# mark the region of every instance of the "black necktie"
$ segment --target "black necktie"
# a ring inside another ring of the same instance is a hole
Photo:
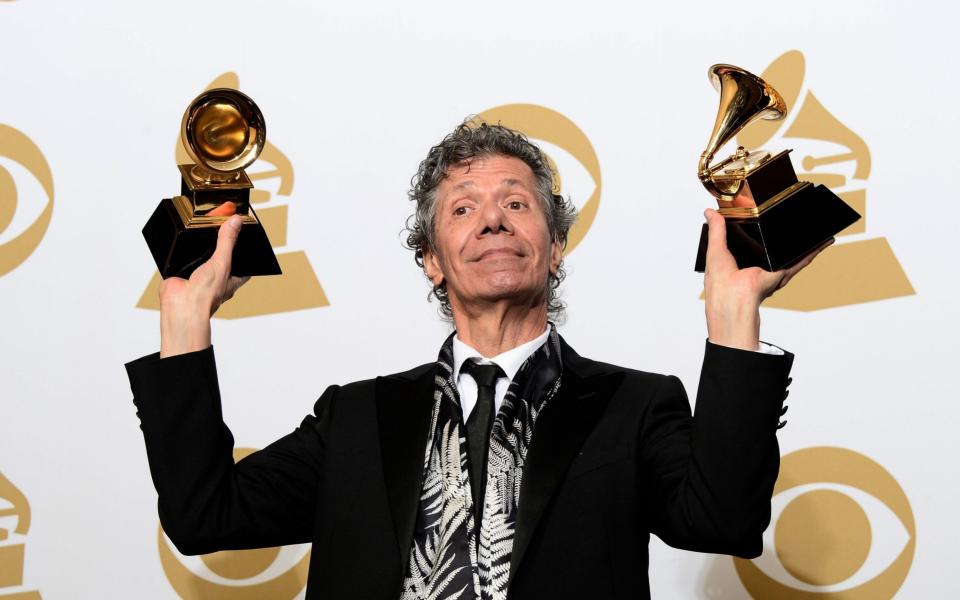
[[[471,486],[476,516],[476,530],[479,531],[483,512],[483,503],[486,478],[486,469],[490,434],[495,417],[495,388],[498,378],[507,376],[497,364],[479,364],[469,359],[461,366],[461,371],[470,375],[478,385],[477,402],[466,423],[469,452],[468,457],[470,466]]]

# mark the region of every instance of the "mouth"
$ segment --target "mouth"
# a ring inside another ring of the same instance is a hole
[[[494,249],[490,249],[483,252],[473,260],[477,262],[490,259],[511,258],[519,258],[524,257],[522,253],[516,250],[509,248],[496,248]]]

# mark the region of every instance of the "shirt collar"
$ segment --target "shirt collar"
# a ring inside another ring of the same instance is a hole
[[[454,362],[453,381],[457,382],[463,362],[471,358],[479,358],[482,363],[495,363],[503,370],[509,381],[512,381],[518,370],[526,360],[530,356],[547,340],[550,330],[549,324],[545,331],[536,338],[491,358],[483,357],[478,351],[462,341],[456,335],[453,340],[453,356]]]

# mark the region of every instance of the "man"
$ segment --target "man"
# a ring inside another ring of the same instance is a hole
[[[441,348],[438,360],[402,373],[327,389],[298,430],[234,465],[231,459],[232,437],[222,421],[210,333],[209,317],[243,282],[229,276],[231,253],[239,229],[236,217],[221,228],[216,254],[187,280],[167,279],[161,287],[161,351],[127,365],[141,421],[164,530],[183,553],[313,542],[307,595],[311,598],[527,598],[613,598],[649,596],[646,573],[650,532],[676,547],[753,557],[759,555],[779,460],[776,436],[792,355],[759,346],[759,303],[812,260],[813,254],[787,271],[739,270],[726,248],[723,218],[708,210],[710,237],[705,284],[708,336],[695,419],[678,379],[595,362],[575,354],[547,319],[561,307],[553,294],[563,274],[561,257],[574,210],[551,190],[551,173],[542,152],[521,135],[504,127],[467,122],[444,139],[421,164],[409,196],[417,203],[408,241],[456,331]]]

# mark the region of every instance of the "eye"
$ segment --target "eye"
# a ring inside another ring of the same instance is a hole
[[[856,600],[862,598],[893,597],[907,573],[913,554],[915,530],[912,513],[905,495],[893,477],[869,458],[848,450],[837,448],[810,448],[784,457],[780,477],[790,486],[775,494],[771,502],[771,525],[764,534],[764,553],[755,560],[734,559],[734,563],[741,580],[753,597],[805,597],[841,595]],[[885,592],[877,596],[875,586],[881,586]]]
[[[8,126],[0,125],[0,276],[24,262],[38,246],[44,237],[52,215],[54,198],[52,173],[40,149],[24,134]]]
[[[796,589],[821,592],[838,592],[856,587],[877,577],[894,561],[910,540],[910,534],[894,513],[877,497],[851,486],[828,483],[816,483],[797,487],[779,494],[772,503],[774,521],[765,536],[765,545],[773,551],[766,553],[754,563],[771,578]],[[842,550],[831,549],[831,542]],[[832,523],[828,513],[833,513]]]
[[[242,551],[228,551],[196,556],[184,556],[176,550],[161,529],[158,536],[160,561],[168,580],[182,597],[191,597],[192,590],[201,589],[207,591],[209,597],[222,597],[242,595],[248,597],[281,597],[285,593],[279,590],[301,590],[309,563],[310,549],[307,544]]]
[[[468,207],[464,206],[459,206],[455,208],[454,207],[453,214],[455,216],[463,216],[467,214],[468,212]]]
[[[506,203],[506,208],[512,211],[517,211],[521,210],[526,207],[526,203],[522,201],[518,200],[511,200]]]
[[[44,190],[42,182],[22,164],[0,155],[0,245],[9,242],[27,229],[41,217],[51,200],[50,195]]]
[[[224,551],[194,556],[184,556],[175,549],[162,529],[158,525],[157,542],[162,568],[174,590],[182,597],[218,598],[223,597],[262,598],[287,598],[303,589],[311,555],[309,543],[280,547]],[[253,449],[240,447],[234,449],[234,458],[239,459],[251,453]]]

